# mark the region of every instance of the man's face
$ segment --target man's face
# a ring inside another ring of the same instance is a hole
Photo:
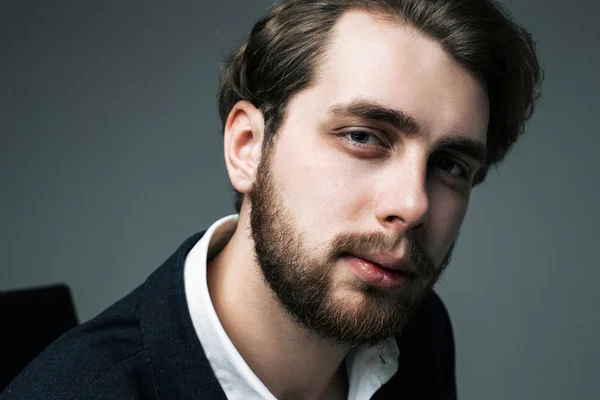
[[[417,302],[427,293],[445,267],[467,208],[473,176],[482,165],[488,119],[488,99],[484,88],[467,70],[455,63],[439,44],[408,28],[358,12],[349,12],[337,23],[313,85],[290,98],[284,121],[272,148],[264,150],[250,197],[252,232],[258,260],[266,279],[276,296],[293,318],[317,334],[345,345],[372,344],[400,331]]]

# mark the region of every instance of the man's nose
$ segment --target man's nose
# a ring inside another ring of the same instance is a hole
[[[395,166],[394,170],[386,174],[383,185],[377,195],[375,210],[377,220],[387,230],[391,230],[399,234],[405,234],[412,230],[422,229],[426,225],[429,213],[429,199],[427,191],[427,168],[426,163],[414,162],[405,162],[399,166]]]

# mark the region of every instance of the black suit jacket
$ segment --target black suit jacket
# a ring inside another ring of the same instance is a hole
[[[0,293],[0,392],[46,347],[64,333],[76,326],[78,322],[69,288],[64,285],[54,285],[20,290],[14,290]]]
[[[159,399],[163,400],[226,399],[225,395],[208,362],[192,325],[184,292],[183,269],[186,255],[203,235],[198,233],[190,238],[158,269],[138,288],[95,318],[66,333],[42,352],[6,389],[0,396],[0,400],[26,400]],[[398,340],[400,351],[398,373],[374,395],[373,399],[455,399],[454,348],[451,326],[448,315],[439,298],[432,292],[418,312],[410,325]]]

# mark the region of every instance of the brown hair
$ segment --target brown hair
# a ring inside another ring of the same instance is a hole
[[[343,13],[351,9],[361,9],[412,26],[425,35],[439,42],[456,61],[476,75],[487,87],[490,105],[490,116],[487,137],[487,164],[476,177],[474,185],[483,181],[489,168],[503,159],[524,129],[524,124],[532,116],[543,76],[535,51],[535,45],[529,32],[514,22],[503,8],[493,0],[283,0],[274,5],[266,16],[255,24],[246,42],[227,61],[222,69],[219,96],[219,112],[223,127],[232,108],[239,100],[247,100],[262,111],[265,122],[265,140],[263,145],[266,149],[273,144],[273,139],[283,120],[287,103],[292,95],[312,84],[319,59],[325,50],[329,32]],[[239,213],[243,196],[237,193],[236,208]]]

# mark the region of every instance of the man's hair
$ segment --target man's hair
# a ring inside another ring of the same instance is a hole
[[[493,0],[282,0],[274,5],[268,14],[255,24],[246,42],[226,62],[221,72],[219,99],[219,113],[224,128],[229,113],[238,101],[248,100],[262,112],[265,123],[264,149],[269,148],[284,119],[286,106],[291,96],[313,84],[319,61],[327,49],[329,34],[341,15],[350,10],[362,10],[408,26],[437,41],[454,60],[475,75],[488,90],[490,113],[487,137],[487,163],[476,176],[474,185],[483,181],[489,168],[503,159],[524,129],[524,124],[532,116],[543,76],[535,51],[535,45],[529,32],[514,22],[506,11]],[[237,193],[236,208],[239,213],[243,196]]]

